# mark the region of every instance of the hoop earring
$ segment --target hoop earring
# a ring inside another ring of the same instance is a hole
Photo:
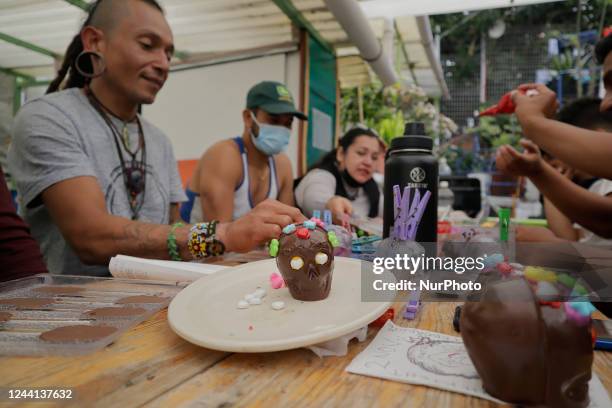
[[[95,51],[82,51],[76,58],[74,61],[74,67],[78,72],[79,74],[88,79],[92,79],[101,76],[105,72],[106,68],[104,57],[99,53]],[[81,64],[82,60],[81,60],[83,56],[88,56],[97,57],[102,64],[102,68],[99,73],[93,72],[96,70],[94,68],[93,57],[91,63],[92,68],[92,72],[88,72],[82,69]]]

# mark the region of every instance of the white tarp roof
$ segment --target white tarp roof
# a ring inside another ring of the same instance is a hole
[[[175,63],[197,63],[241,52],[286,48],[299,42],[290,20],[272,0],[159,0],[166,12],[167,19],[174,32],[176,48],[184,54]],[[0,0],[0,33],[30,43],[54,54],[60,59],[70,41],[78,30],[85,16],[84,11],[66,0]],[[342,86],[351,86],[371,81],[374,75],[358,54],[345,33],[326,6],[323,0],[291,0],[293,5],[325,40],[334,47],[339,58],[339,78]],[[0,68],[6,68],[39,78],[48,79],[54,76],[54,57],[0,40]],[[434,78],[431,66],[423,50],[423,45],[413,17],[396,19],[396,25],[403,38],[419,84],[430,94],[439,95],[441,86]],[[382,38],[383,24],[382,19],[372,18],[371,24],[377,36]],[[408,68],[402,59],[398,65],[400,72]],[[412,81],[410,73],[401,75]],[[408,1],[405,3],[424,3]]]
[[[446,14],[458,12],[520,6],[541,3],[554,2],[563,0],[431,0],[427,1],[409,0],[361,0],[362,8],[367,16],[371,18],[382,17],[393,17],[408,16]]]

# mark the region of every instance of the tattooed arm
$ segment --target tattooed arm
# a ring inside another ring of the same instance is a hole
[[[50,187],[42,193],[42,199],[66,240],[85,264],[107,264],[111,257],[119,254],[158,259],[168,259],[167,240],[170,226],[133,221],[126,218],[112,215],[107,212],[104,197],[95,177],[75,177],[58,183]],[[282,227],[288,223],[301,222],[304,218],[298,210],[275,201],[265,201],[248,214],[235,222],[222,224],[217,227],[217,238],[224,243],[228,251],[249,251],[264,242],[279,235]],[[192,259],[187,247],[187,239],[190,225],[176,229],[175,233],[181,256],[186,260]]]

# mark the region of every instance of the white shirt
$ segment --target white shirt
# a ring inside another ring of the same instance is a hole
[[[583,237],[579,239],[579,242],[588,244],[593,245],[603,245],[612,246],[612,240],[604,238],[595,234],[591,231],[577,224],[576,225],[583,230]],[[606,196],[612,193],[612,181],[605,179],[600,179],[595,182],[590,186],[588,190],[592,192],[602,196]]]

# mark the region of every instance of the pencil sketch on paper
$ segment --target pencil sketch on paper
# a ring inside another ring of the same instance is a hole
[[[469,379],[478,379],[479,377],[470,359],[462,342],[458,341],[435,340],[427,336],[423,336],[414,344],[407,349],[407,357],[409,362],[420,367],[424,370],[433,374],[449,376],[457,376]]]

